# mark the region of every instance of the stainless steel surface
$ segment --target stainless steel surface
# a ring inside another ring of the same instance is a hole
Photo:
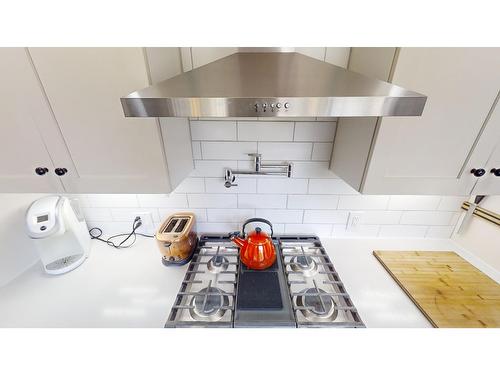
[[[279,315],[279,311],[259,309],[242,311],[237,308],[236,300],[240,270],[238,248],[230,241],[228,235],[208,234],[200,236],[199,244],[192,261],[188,268],[165,327],[275,327],[279,326],[306,327],[365,327],[321,243],[316,236],[287,235],[275,237],[278,255],[276,270],[282,280],[280,284],[282,300],[287,302],[289,314],[288,325],[278,319],[272,320],[274,312]]]
[[[208,261],[207,268],[210,272],[215,273],[219,273],[227,270],[229,266],[229,259],[225,257],[220,255],[218,256],[214,256]]]
[[[299,256],[295,256],[291,258],[290,262],[290,266],[292,270],[302,272],[306,276],[310,277],[315,275],[318,271],[318,266],[312,257],[307,255],[306,256],[300,255]]]
[[[197,294],[192,297],[190,313],[192,318],[198,321],[209,321],[211,322],[220,320],[225,313],[225,309],[229,304],[229,299],[222,290],[211,286],[211,282],[210,280],[208,287],[201,290]]]
[[[331,261],[318,238],[313,236],[290,236],[280,236],[280,246],[292,302],[298,327],[322,327],[326,326],[339,327],[364,327],[363,323]]]
[[[389,83],[361,75],[327,63],[296,53],[282,53],[278,52],[252,53],[240,52],[195,69],[159,83],[132,93],[120,99],[126,117],[339,117],[378,116],[421,116],[426,100],[426,96]]]
[[[238,248],[225,236],[201,236],[199,244],[189,265],[166,324],[165,327],[232,327],[236,294],[237,278],[239,263]]]
[[[230,168],[224,168],[224,186],[228,188],[239,185],[235,183],[235,175],[266,175],[285,176],[290,178],[292,173],[292,163],[286,162],[282,164],[263,163],[261,154],[256,153],[252,153],[247,155],[254,157],[254,170],[233,170]],[[276,171],[273,169],[279,169]]]
[[[307,288],[301,291],[301,295],[297,296],[296,300],[297,306],[303,307],[304,309],[300,311],[308,321],[317,322],[328,320],[334,321],[337,318],[338,314],[337,306],[331,295],[330,297],[326,291],[317,287],[316,282],[314,288]]]

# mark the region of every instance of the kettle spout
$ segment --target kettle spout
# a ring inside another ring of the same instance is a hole
[[[230,238],[230,240],[240,247],[244,247],[243,246],[246,242],[247,241],[238,236],[239,233],[237,232],[235,233],[231,233]]]

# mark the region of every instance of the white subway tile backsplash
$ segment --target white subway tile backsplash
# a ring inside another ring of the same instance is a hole
[[[130,233],[131,229],[131,223],[123,221],[122,222],[114,221],[92,221],[88,220],[87,225],[89,229],[96,227],[102,230],[102,238],[106,239],[111,236],[122,233]],[[94,231],[92,233],[96,235],[99,233]]]
[[[270,234],[270,228],[265,224],[260,223],[258,222],[254,222],[256,223],[251,223],[247,224],[245,228],[245,232],[247,233],[253,230],[255,230],[256,227],[260,227],[265,232]],[[277,223],[272,223],[273,233],[274,234],[284,234],[285,232],[285,224]],[[241,225],[244,223],[240,223]]]
[[[380,229],[380,225],[359,225],[357,231],[349,231],[345,224],[337,224],[333,226],[332,237],[344,238],[365,237],[377,237]]]
[[[317,209],[336,209],[339,201],[339,197],[335,195],[317,195],[305,194],[303,195],[289,195],[288,200],[288,208],[294,208]]]
[[[175,213],[182,212],[190,212],[194,214],[197,222],[205,222],[208,220],[207,217],[206,209],[198,209],[192,208],[182,207],[180,208],[158,208],[159,212],[160,222],[163,222],[169,216]]]
[[[324,142],[332,142],[334,138],[336,126],[336,122],[322,122],[315,121],[311,122],[296,122],[295,126],[294,141],[308,141],[315,142],[313,141]]]
[[[425,237],[428,227],[429,226],[409,225],[382,225],[380,228],[379,237]]]
[[[110,208],[96,207],[95,208],[91,207],[82,207],[82,210],[83,214],[87,221],[112,221],[111,211]]]
[[[302,223],[303,214],[303,210],[278,209],[256,209],[256,216],[268,219],[272,222],[281,223]]]
[[[325,161],[329,161],[331,158],[332,151],[333,147],[333,143],[314,143],[313,145],[312,160]]]
[[[307,193],[308,185],[308,179],[283,178],[259,178],[257,181],[257,193],[292,194],[296,194]]]
[[[188,194],[189,207],[194,208],[237,208],[237,194]]]
[[[257,142],[202,142],[201,144],[203,157],[204,159],[221,160],[244,160],[249,158],[248,153],[257,153]]]
[[[329,170],[329,162],[323,161],[294,161],[292,169],[292,176],[295,178],[330,178],[328,179],[338,178],[334,173]]]
[[[204,233],[225,233],[232,232],[240,230],[240,226],[239,223],[233,223],[225,222],[227,223],[204,222],[198,222],[196,227],[199,234]]]
[[[362,195],[350,196],[346,195],[340,197],[338,208],[340,209],[361,210],[385,210],[389,201],[390,196],[370,196]]]
[[[407,211],[402,214],[400,223],[403,224],[429,225],[450,225],[452,219],[455,213],[451,212],[429,211]]]
[[[399,196],[391,196],[388,208],[395,210],[436,210],[441,200],[441,197],[437,196],[426,196],[404,195]]]
[[[238,133],[238,141],[293,141],[294,126],[294,122],[257,121],[249,122],[239,121],[237,125]]]
[[[237,177],[235,182],[237,185],[230,188],[226,188],[224,184],[224,178],[220,177],[220,178],[205,178],[206,188],[206,192],[209,193],[234,194],[237,193],[256,193],[257,189],[257,180],[254,178],[243,178]]]
[[[207,209],[207,216],[209,222],[243,222],[246,220],[255,216],[255,209]]]
[[[461,209],[462,203],[468,199],[468,197],[464,196],[448,196],[450,197],[444,196],[446,197],[442,197],[437,209],[443,211],[460,211]]]
[[[337,118],[282,118],[269,120],[269,118],[203,118],[190,120],[193,156],[195,169],[171,194],[105,194],[69,195],[79,198],[89,225],[103,228],[106,236],[129,231],[131,223],[137,212],[151,212],[156,227],[172,213],[184,211],[192,212],[196,215],[198,232],[226,232],[239,230],[246,219],[257,216],[269,219],[273,224],[275,233],[312,233],[322,236],[347,237],[418,237],[449,238],[462,213],[461,204],[468,197],[412,196],[371,196],[361,195],[329,170]],[[248,170],[254,168],[252,159],[247,153],[261,152],[264,161],[291,161],[293,165],[292,178],[244,175],[236,177],[237,187],[225,188],[223,184],[224,168]],[[348,217],[351,212],[359,212],[361,219],[355,231],[346,230]],[[258,223],[247,226],[251,231]]]
[[[225,168],[237,169],[237,160],[194,160],[195,169],[190,174],[191,177],[223,177]]]
[[[195,160],[202,159],[201,148],[201,142],[197,141],[193,141],[192,144],[192,149],[193,159]]]
[[[205,192],[205,180],[202,178],[198,178],[188,177],[181,182],[175,190],[175,193],[201,193]]]
[[[430,226],[426,234],[426,237],[431,238],[450,238],[452,235],[454,231],[455,226]]]
[[[141,207],[177,207],[187,207],[187,199],[186,194],[178,194],[172,193],[170,194],[138,194],[137,196]]]
[[[112,221],[124,221],[130,223],[130,228],[133,221],[138,213],[151,213],[154,222],[159,222],[160,218],[158,208],[111,208]]]
[[[399,224],[403,211],[389,211],[375,210],[377,211],[370,210],[362,211],[361,221],[360,219],[361,224]]]
[[[463,213],[461,212],[455,212],[449,224],[454,226],[457,225],[458,222]]]
[[[335,178],[337,179],[309,179],[309,188],[308,192],[311,194],[326,194],[349,195],[355,195],[359,193],[341,179]]]
[[[287,195],[283,194],[282,195],[274,194],[238,194],[238,207],[241,208],[286,208],[287,200]]]
[[[312,210],[306,209],[304,212],[304,216],[303,223],[320,223],[341,224],[346,224],[348,216],[348,211],[330,210]]]
[[[320,236],[330,237],[332,232],[333,224],[285,224],[285,234],[312,234]]]
[[[199,140],[202,141],[212,141],[210,140],[221,141],[225,140],[232,141],[237,141],[236,121],[190,121],[191,131],[191,136],[193,141]]]
[[[136,194],[88,194],[87,197],[91,206],[94,207],[138,207],[139,203]]]
[[[312,152],[312,143],[304,143],[282,142],[277,143],[275,142],[259,142],[258,147],[258,151],[262,156],[263,160],[284,160],[288,161],[301,160],[310,160]]]

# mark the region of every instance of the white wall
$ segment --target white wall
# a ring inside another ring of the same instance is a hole
[[[496,225],[478,217],[473,217],[466,230],[459,234],[454,234],[452,239],[494,268],[500,271],[500,228]],[[487,196],[479,205],[488,210],[498,213],[500,212],[500,196]]]
[[[4,285],[37,262],[39,258],[35,250],[26,233],[25,216],[26,210],[32,202],[41,196],[40,194],[0,194],[0,205],[1,209],[0,214],[0,286]]]

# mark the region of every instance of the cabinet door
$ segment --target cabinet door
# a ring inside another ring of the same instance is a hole
[[[488,121],[488,125],[482,135],[480,141],[482,142],[476,147],[493,148],[494,149],[485,165],[477,163],[473,156],[471,159],[474,159],[469,162],[468,168],[480,168],[484,169],[486,173],[482,177],[478,178],[472,193],[474,195],[500,195],[500,176],[496,176],[492,171],[493,170],[500,169],[500,104],[498,100],[500,100],[500,92],[496,106]]]
[[[62,191],[61,180],[53,173],[54,166],[43,139],[47,129],[55,128],[55,124],[26,50],[22,48],[0,48],[0,182],[0,192],[49,192],[53,193]],[[48,172],[43,175],[36,175],[35,168],[48,168]]]
[[[49,149],[54,148],[57,155],[55,160],[56,167],[65,168],[69,171],[63,176],[62,181],[67,192],[95,192],[106,193],[142,192],[146,193],[161,192],[169,192],[172,188],[167,171],[161,136],[157,120],[144,118],[124,118],[120,97],[138,89],[149,85],[147,61],[143,48],[30,48],[29,50],[66,144],[66,149],[61,149],[55,145],[49,145]]]
[[[481,145],[480,138],[489,124],[487,120],[496,99],[500,85],[500,48],[401,48],[393,73],[392,83],[426,94],[428,98],[422,117],[386,117],[381,120],[362,188],[362,193],[373,194],[453,194],[462,195],[469,194],[477,181],[475,177],[469,173],[469,162],[473,160],[475,165],[484,165],[492,151],[492,144]]]
[[[500,143],[496,148],[492,154],[485,167],[486,174],[482,177],[478,179],[477,183],[474,188],[472,194],[475,195],[500,195],[500,176],[496,176],[492,171],[500,170]]]

